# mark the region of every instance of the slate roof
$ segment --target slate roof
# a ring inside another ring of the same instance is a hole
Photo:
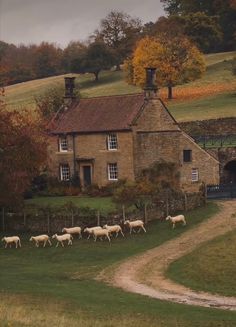
[[[112,96],[100,97],[81,99],[65,111],[57,116],[52,122],[50,130],[52,134],[73,133],[87,133],[109,131],[116,131],[129,130],[131,129],[130,125],[142,107],[145,101],[145,98],[143,94],[135,94],[133,95],[128,95]]]

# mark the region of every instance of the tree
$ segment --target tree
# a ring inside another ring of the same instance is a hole
[[[201,0],[198,1],[194,0],[161,0],[164,6],[164,8],[168,15],[177,15],[182,17],[186,15],[199,13],[199,12],[203,13],[209,17],[215,16],[219,18],[218,22],[223,35],[221,46],[221,50],[234,50],[235,48],[236,19],[236,7],[235,0],[207,0],[209,1]]]
[[[33,177],[37,175],[40,169],[45,162],[47,157],[47,149],[46,140],[42,131],[42,126],[37,121],[32,119],[28,112],[20,111],[7,111],[2,103],[0,106],[0,147],[1,151],[0,156],[0,207],[12,206],[20,203],[23,199],[23,194],[29,186]]]
[[[68,46],[64,49],[63,54],[62,63],[63,67],[66,72],[70,72],[74,69],[72,69],[72,64],[75,60],[79,60],[79,59],[84,57],[86,53],[87,49],[86,45],[81,42],[77,41],[73,41],[68,44]]]
[[[120,65],[123,61],[132,51],[134,45],[138,38],[142,28],[141,20],[138,18],[134,18],[127,14],[123,12],[117,11],[111,11],[105,18],[101,20],[100,27],[99,29],[95,31],[95,40],[101,40],[111,48],[115,57],[115,62],[118,70],[120,69]]]
[[[145,70],[146,67],[157,67],[156,80],[158,85],[168,87],[168,98],[172,100],[172,88],[176,85],[189,82],[201,77],[205,69],[204,57],[201,53],[186,37],[180,36],[173,38],[164,37],[160,38],[153,38],[147,37],[139,41],[131,59],[127,60],[125,64],[125,69],[127,73],[127,81],[136,85],[144,86],[146,81]]]
[[[61,73],[61,68],[62,50],[54,45],[46,42],[42,42],[37,48],[35,54],[35,58],[34,67],[37,77],[40,78],[44,77],[51,76]]]
[[[78,58],[72,61],[71,65],[71,69],[73,72],[80,73],[93,73],[95,76],[95,80],[97,83],[99,74],[103,69],[110,69],[114,63],[113,54],[112,52],[107,45],[100,41],[100,42],[97,41],[90,44],[87,49],[85,53]]]

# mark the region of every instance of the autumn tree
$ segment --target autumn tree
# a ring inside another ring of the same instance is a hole
[[[62,60],[63,69],[64,68],[66,72],[70,72],[73,71],[73,64],[74,62],[84,58],[86,54],[87,48],[87,47],[84,43],[77,41],[73,41],[68,44],[68,46],[64,49],[63,53]]]
[[[143,86],[145,85],[145,67],[157,67],[156,78],[158,86],[168,87],[168,99],[172,99],[172,88],[176,85],[189,82],[201,77],[205,69],[205,65],[204,58],[200,51],[185,37],[181,37],[169,38],[164,37],[162,38],[153,38],[147,37],[139,41],[131,59],[128,59],[125,64],[125,68],[127,73],[127,81],[133,84]]]
[[[18,204],[23,200],[23,194],[29,186],[34,176],[38,174],[40,169],[45,162],[47,157],[47,150],[46,141],[43,132],[42,126],[36,121],[32,119],[31,115],[25,111],[7,111],[2,103],[0,106],[0,207],[6,207]]]
[[[115,62],[118,70],[120,69],[120,65],[123,61],[132,51],[133,47],[139,36],[139,34],[142,28],[141,20],[139,18],[135,18],[123,12],[117,11],[111,11],[105,18],[101,20],[99,29],[95,31],[94,36],[95,40],[101,40],[113,50],[113,54],[115,57]]]

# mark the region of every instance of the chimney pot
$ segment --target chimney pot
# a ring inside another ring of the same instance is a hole
[[[146,73],[146,84],[144,88],[145,94],[147,98],[149,98],[155,96],[157,91],[157,87],[155,83],[156,69],[157,68],[151,67],[147,67],[146,69],[145,67]]]
[[[65,98],[69,98],[71,99],[75,98],[74,90],[75,86],[75,77],[66,77],[64,78],[65,82]]]

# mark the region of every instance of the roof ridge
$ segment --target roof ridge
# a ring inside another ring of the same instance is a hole
[[[125,94],[109,95],[105,96],[107,95],[100,96],[90,97],[84,98],[82,97],[78,100],[89,100],[93,99],[106,98],[111,98],[118,97],[131,96],[129,97],[134,96],[139,96],[143,95],[144,96],[142,92],[138,93],[129,93]]]

